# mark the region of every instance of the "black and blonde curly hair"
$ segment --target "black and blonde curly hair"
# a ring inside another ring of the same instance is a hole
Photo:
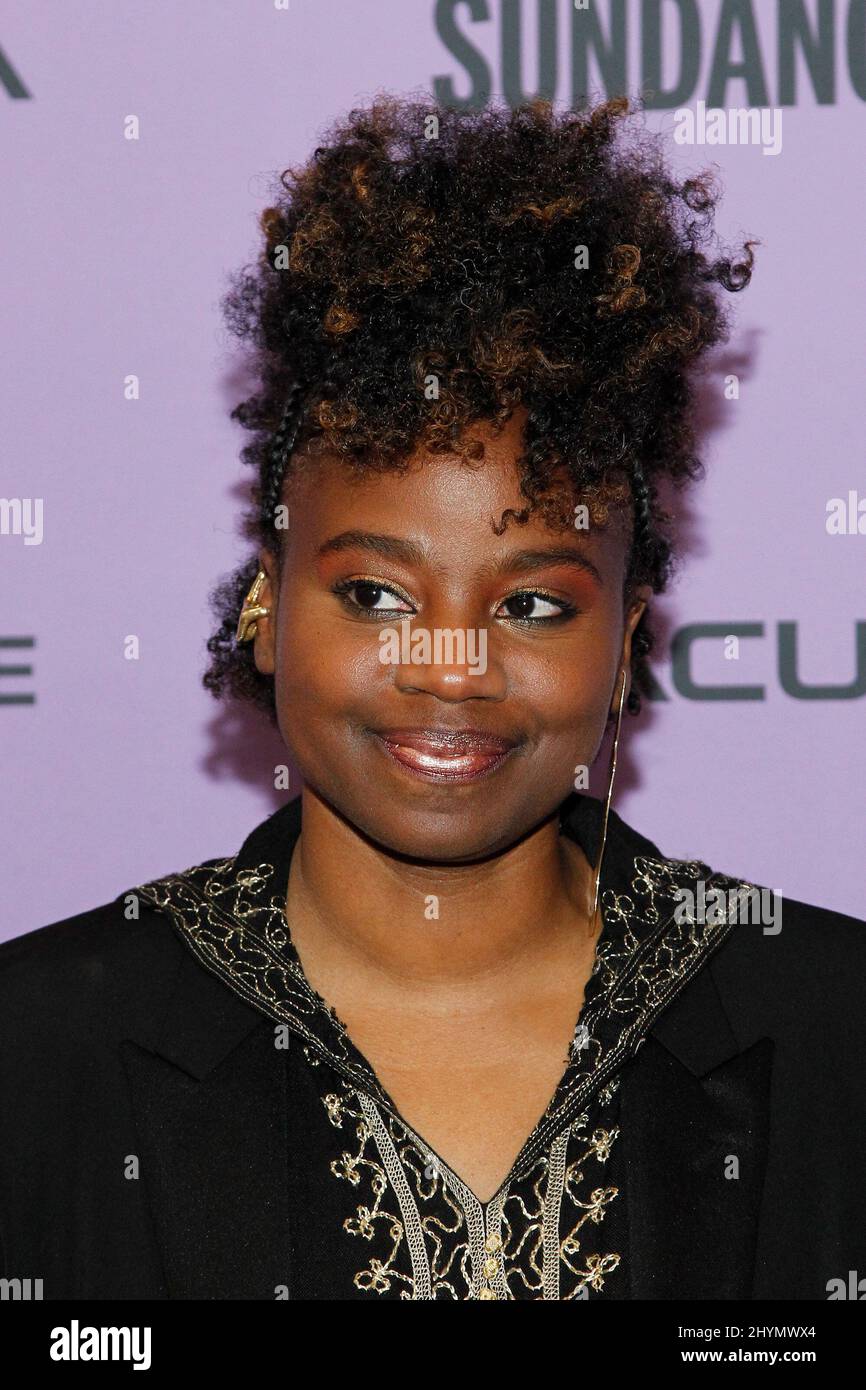
[[[674,570],[671,518],[657,492],[663,479],[679,487],[702,472],[694,448],[692,369],[700,355],[729,336],[718,290],[739,291],[751,280],[754,241],[746,242],[738,258],[706,255],[718,194],[708,173],[678,182],[666,168],[659,141],[635,120],[639,106],[624,97],[575,112],[544,101],[465,112],[383,94],[337,123],[304,167],[283,171],[261,221],[265,244],[257,263],[233,275],[222,307],[230,330],[251,345],[258,389],[231,413],[253,435],[240,454],[256,475],[244,534],[279,557],[282,535],[277,509],[294,460],[327,451],[358,472],[403,470],[414,447],[476,459],[484,446],[462,434],[476,420],[504,423],[518,405],[527,412],[519,470],[524,509],[504,513],[494,531],[538,513],[555,526],[568,524],[575,489],[602,525],[611,506],[633,508],[624,600],[643,584],[662,593]],[[207,643],[211,658],[203,683],[215,695],[252,700],[275,718],[274,678],[256,670],[252,643],[237,646],[234,636],[241,605],[258,568],[256,554],[212,591],[211,604],[219,625]],[[653,641],[647,607],[633,635],[629,712],[636,714],[652,685],[647,660]]]

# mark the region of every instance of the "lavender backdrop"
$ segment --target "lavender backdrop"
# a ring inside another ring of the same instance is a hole
[[[0,722],[3,847],[0,935],[12,936],[105,901],[134,883],[234,849],[279,800],[272,773],[285,751],[252,714],[223,710],[200,688],[211,584],[246,552],[235,523],[247,472],[237,461],[243,434],[227,418],[243,386],[234,341],[222,328],[218,305],[228,272],[255,254],[269,173],[306,157],[330,119],[379,90],[432,92],[435,79],[450,79],[462,99],[487,64],[493,93],[513,95],[518,37],[527,94],[543,79],[558,101],[571,102],[571,2],[455,0],[231,0],[107,0],[62,4],[27,0],[0,19],[5,343],[1,498],[43,500],[43,540],[30,545],[9,507],[0,537]],[[667,652],[657,666],[667,698],[626,724],[616,807],[670,855],[691,856],[807,900],[864,917],[864,699],[795,699],[780,687],[776,625],[797,622],[801,681],[846,686],[856,676],[855,623],[866,622],[866,534],[828,535],[828,499],[865,500],[863,355],[866,6],[860,1],[802,7],[812,28],[823,18],[825,47],[810,67],[800,50],[785,84],[784,32],[795,6],[665,0],[662,83],[671,88],[682,65],[696,67],[687,97],[646,115],[649,126],[667,131],[673,164],[693,171],[715,162],[726,190],[718,223],[723,238],[761,237],[754,283],[734,304],[736,333],[705,379],[701,409],[708,476],[685,516],[689,554],[679,585],[658,606],[667,638],[688,623],[764,623],[763,638],[743,638],[739,661],[725,661],[720,641],[698,642],[692,668],[696,681],[764,685],[763,700],[692,700],[676,691]],[[758,145],[677,146],[675,108],[711,98],[721,107],[774,106],[783,110],[783,150],[767,156]],[[594,17],[606,34],[618,18],[628,26],[627,91],[637,93],[652,39],[639,26],[654,6],[594,0]],[[750,86],[735,76],[713,95],[726,51],[734,68],[745,53]],[[700,21],[680,52],[677,20]],[[140,400],[124,399],[127,375],[140,378]],[[127,635],[140,638],[140,660],[124,659]],[[591,90],[604,93],[603,69],[590,64]],[[739,399],[725,399],[728,373],[740,377]],[[140,139],[123,137],[129,115],[140,118]]]

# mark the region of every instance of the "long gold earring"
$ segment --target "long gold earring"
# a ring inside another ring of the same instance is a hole
[[[256,635],[258,619],[269,614],[271,610],[267,607],[257,605],[257,601],[267,576],[265,570],[259,570],[252,585],[245,598],[240,614],[235,637],[236,643],[240,644],[253,639]]]
[[[604,807],[601,842],[595,867],[594,892],[590,923],[594,925],[598,905],[601,867],[606,843],[609,813],[612,796],[617,760],[617,756],[627,679],[625,667],[621,671],[622,679],[616,725],[613,743],[607,792]]]

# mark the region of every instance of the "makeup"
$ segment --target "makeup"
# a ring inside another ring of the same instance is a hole
[[[376,740],[390,758],[414,775],[431,781],[461,783],[470,782],[495,770],[504,762],[517,745],[513,741],[478,730],[416,729],[372,731]]]

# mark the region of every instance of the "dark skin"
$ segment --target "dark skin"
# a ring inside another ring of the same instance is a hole
[[[268,578],[259,601],[271,611],[258,622],[254,657],[260,671],[274,674],[279,728],[303,779],[303,830],[292,859],[286,909],[294,943],[312,986],[330,1003],[408,1125],[486,1202],[497,1192],[560,1081],[592,967],[601,917],[590,918],[594,874],[579,846],[559,834],[557,808],[573,788],[575,767],[592,765],[620,696],[620,672],[629,670],[632,634],[651,592],[641,589],[627,608],[622,595],[628,548],[628,520],[616,513],[605,528],[555,530],[536,517],[497,536],[491,526],[507,507],[522,508],[516,465],[524,420],[517,411],[499,434],[484,421],[471,431],[486,444],[481,466],[417,450],[409,473],[355,480],[338,460],[323,458],[292,478],[288,495],[290,521],[280,561],[266,549],[259,556]],[[438,782],[416,775],[387,754],[376,734],[409,727],[481,730],[512,741],[505,761],[467,782]],[[472,675],[468,665],[381,663],[379,633],[409,616],[414,628],[487,630],[486,671]],[[390,538],[388,555],[370,536]]]

